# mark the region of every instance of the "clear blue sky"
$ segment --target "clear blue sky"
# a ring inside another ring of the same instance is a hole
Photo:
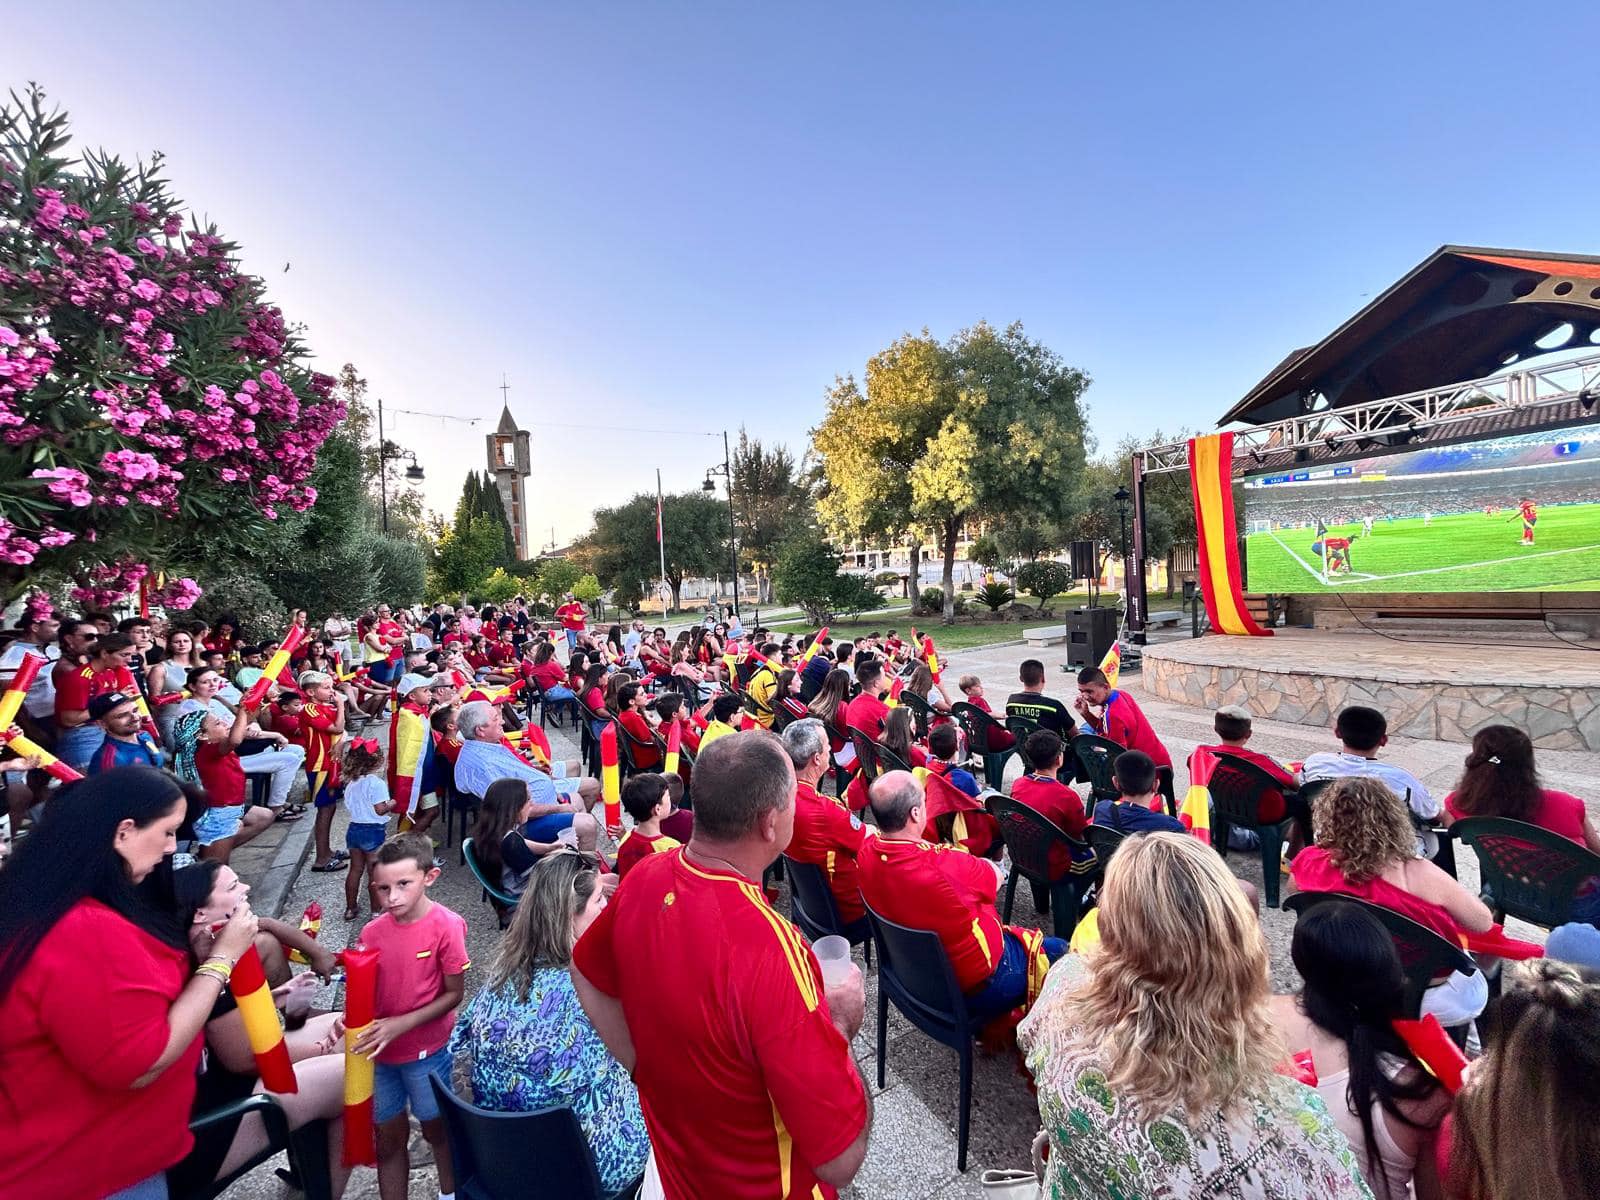
[[[486,418],[476,429],[400,416],[391,434],[422,457],[430,503],[448,511],[499,410],[501,372],[510,376],[514,412],[534,430],[539,523],[562,543],[586,529],[591,508],[652,488],[659,465],[669,490],[696,486],[721,440],[636,431],[738,429],[803,450],[829,384],[906,330],[1015,320],[1091,376],[1090,423],[1102,443],[1159,426],[1209,424],[1290,349],[1316,339],[1445,241],[1595,253],[1600,166],[1587,109],[1600,9],[1545,5],[1536,21],[1501,3],[1329,5],[950,5],[474,4],[77,4],[12,6],[4,21],[0,79],[41,82],[72,113],[79,141],[127,153],[163,149],[178,192],[235,238],[328,370],[353,360],[390,405]],[[549,427],[556,421],[606,425],[612,432]]]

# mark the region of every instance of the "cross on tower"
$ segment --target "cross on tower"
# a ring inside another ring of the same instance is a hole
[[[503,373],[501,389],[503,396],[503,404],[508,406],[508,398],[509,386],[506,375]]]

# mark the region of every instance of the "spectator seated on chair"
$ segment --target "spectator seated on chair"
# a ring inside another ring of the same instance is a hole
[[[970,797],[979,798],[981,790],[976,778],[964,768],[956,764],[960,740],[956,726],[949,724],[934,726],[929,732],[925,766],[929,772],[941,776],[954,787]]]
[[[1220,757],[1234,757],[1259,768],[1273,778],[1280,789],[1265,792],[1260,798],[1257,815],[1258,824],[1276,824],[1288,816],[1296,817],[1297,824],[1291,832],[1291,858],[1303,842],[1303,830],[1309,827],[1309,808],[1294,792],[1298,785],[1298,777],[1270,756],[1250,749],[1246,745],[1252,735],[1253,717],[1248,709],[1237,705],[1220,707],[1214,715],[1213,727],[1218,739],[1217,744],[1197,748],[1209,750]]]
[[[137,695],[113,691],[92,697],[88,703],[89,716],[105,731],[105,739],[89,760],[87,773],[92,775],[121,766],[143,766],[159,768],[163,765],[162,751],[150,733],[145,729],[136,705]]]
[[[1050,1143],[1044,1186],[1047,1195],[1196,1196],[1209,1193],[1251,1200],[1314,1196],[1321,1200],[1368,1200],[1369,1195],[1347,1141],[1314,1091],[1277,1071],[1282,1053],[1270,1021],[1268,953],[1260,926],[1219,855],[1192,837],[1154,832],[1125,840],[1107,866],[1099,907],[1100,948],[1085,960],[1072,955],[1051,969],[1041,998],[1019,1029],[1019,1040],[1037,1087],[1040,1113]]]
[[[527,675],[541,688],[547,709],[571,708],[577,696],[568,685],[567,673],[556,659],[554,643],[542,642],[535,653],[531,667],[527,671]]]
[[[1172,764],[1171,754],[1157,736],[1138,704],[1127,692],[1112,688],[1104,672],[1096,667],[1086,667],[1078,673],[1078,698],[1074,707],[1082,719],[1084,731],[1106,738],[1131,750],[1138,750],[1147,755],[1170,775]]]
[[[880,833],[864,847],[858,860],[862,895],[868,906],[885,919],[908,928],[930,930],[938,935],[974,1018],[999,1019],[1032,1003],[1043,965],[1064,955],[1067,943],[1034,930],[1002,925],[995,905],[1002,869],[995,862],[924,840],[927,818],[923,786],[908,772],[886,772],[872,783],[868,796]]]
[[[1404,802],[1377,777],[1347,777],[1316,796],[1312,813],[1317,842],[1296,856],[1290,872],[1299,890],[1349,894],[1399,913],[1458,945],[1461,931],[1484,932],[1493,926],[1492,914],[1480,900],[1433,863],[1417,857],[1414,830]],[[1482,971],[1456,972],[1424,993],[1421,1012],[1434,1014],[1444,1026],[1459,1026],[1479,1016],[1488,1000],[1488,985]]]
[[[1393,1029],[1392,1021],[1405,1017],[1403,968],[1392,937],[1375,917],[1352,902],[1330,902],[1307,909],[1295,923],[1292,945],[1292,960],[1304,983],[1298,995],[1272,997],[1273,1019],[1290,1054],[1309,1054],[1319,1094],[1347,1139],[1375,1196],[1401,1200],[1414,1194],[1440,1196],[1434,1146],[1440,1122],[1451,1107],[1449,1095]]]
[[[999,860],[1005,849],[999,822],[982,804],[980,787],[970,773],[954,765],[960,741],[956,728],[948,724],[934,727],[929,734],[930,749],[925,766],[928,777],[925,781],[928,820],[937,841],[962,848],[975,855]],[[891,727],[897,718],[891,714]]]
[[[818,866],[825,873],[842,919],[849,925],[866,917],[859,885],[857,857],[871,837],[865,827],[841,799],[823,794],[818,786],[830,769],[830,749],[826,726],[814,717],[792,722],[782,733],[783,744],[794,766],[797,783],[793,834],[785,852],[796,861]]]
[[[889,690],[890,682],[880,660],[871,658],[858,662],[855,673],[861,692],[847,704],[846,728],[861,732],[874,741],[881,739],[890,711],[883,698]]]
[[[456,718],[459,710],[456,705],[448,704],[433,711],[430,717],[430,725],[433,733],[436,753],[453,766],[457,762],[463,744],[457,729]]]
[[[1005,718],[1022,718],[1065,739],[1071,736],[1074,725],[1070,711],[1060,700],[1043,694],[1046,675],[1043,663],[1036,659],[1026,659],[1019,666],[1019,679],[1022,690],[1010,696],[1006,701]]]
[[[1082,798],[1075,790],[1057,779],[1064,761],[1065,745],[1062,738],[1051,730],[1042,728],[1027,736],[1022,745],[1021,754],[1029,770],[1012,785],[1011,798],[1041,814],[1070,836],[1081,840],[1089,823]],[[1050,851],[1051,879],[1060,879],[1071,871],[1072,854],[1066,846],[1052,845]],[[1084,861],[1092,860],[1092,851],[1078,851]]]
[[[807,713],[806,703],[802,698],[802,676],[792,668],[786,668],[779,672],[772,700],[775,716],[781,713],[785,719],[785,723],[805,717]]]
[[[993,716],[992,708],[984,695],[982,680],[977,676],[968,674],[960,677],[958,687],[968,703],[985,713]],[[1016,744],[1014,736],[1003,727],[1003,720],[988,727],[988,745],[982,748],[974,748],[976,752],[998,753],[1011,750]]]
[[[1449,1125],[1451,1135],[1441,1153],[1449,1196],[1482,1200],[1501,1197],[1574,1197],[1594,1194],[1593,1164],[1600,1161],[1600,1092],[1593,1084],[1600,1075],[1600,985],[1569,965],[1536,959],[1508,967],[1496,1034],[1456,1101]]]
[[[700,738],[700,751],[719,739],[737,732],[732,723],[741,708],[741,701],[736,693],[728,692],[717,696],[711,703],[711,718]]]
[[[912,769],[925,768],[928,762],[927,752],[915,742],[915,717],[908,707],[898,705],[889,711],[879,743]]]
[[[823,722],[827,730],[832,751],[837,756],[848,750],[848,761],[854,762],[854,749],[849,736],[848,714],[852,682],[850,672],[841,668],[833,668],[827,675],[821,688],[808,704],[808,715]]]
[[[1158,772],[1155,763],[1143,752],[1128,750],[1119,755],[1113,765],[1113,777],[1121,795],[1117,800],[1103,800],[1095,805],[1093,823],[1125,833],[1163,832],[1186,833],[1186,829],[1178,819],[1160,810]]]
[[[816,695],[834,667],[832,652],[833,642],[832,637],[825,637],[817,651],[801,670],[801,682],[799,697],[807,705]]]
[[[526,783],[517,779],[502,779],[491,784],[484,794],[476,814],[471,835],[477,859],[485,877],[509,896],[520,897],[537,861],[573,838],[570,821],[562,814],[539,815]]]
[[[1521,821],[1544,828],[1596,853],[1600,853],[1600,831],[1581,797],[1541,786],[1535,766],[1533,744],[1525,732],[1507,725],[1492,725],[1476,733],[1459,782],[1444,801],[1443,823],[1447,826],[1466,817],[1493,817]],[[1572,919],[1600,925],[1600,879],[1591,878],[1580,886],[1572,910]]]
[[[1343,745],[1340,752],[1317,752],[1304,761],[1301,775],[1303,781],[1334,778],[1369,777],[1381,780],[1411,808],[1418,852],[1430,858],[1437,850],[1436,838],[1419,827],[1440,817],[1443,806],[1414,775],[1399,766],[1378,761],[1379,750],[1388,743],[1386,718],[1377,710],[1363,706],[1349,706],[1339,712],[1334,730]]]
[[[777,683],[779,645],[769,642],[760,646],[760,652],[767,661],[757,666],[750,676],[745,689],[757,705],[754,719],[761,727],[770,729],[774,719],[773,709],[778,692]]]
[[[678,848],[682,842],[661,832],[661,822],[672,814],[672,804],[667,778],[659,773],[637,773],[630,776],[621,789],[621,805],[634,822],[633,828],[623,836],[618,846],[616,864],[618,876],[625,877],[632,866],[650,855]]]
[[[578,764],[551,764],[551,770],[542,769],[521,758],[504,740],[504,728],[499,707],[484,701],[475,701],[462,706],[455,717],[463,745],[457,757],[455,780],[458,791],[481,796],[494,781],[504,778],[518,778],[527,782],[537,804],[579,805],[568,809],[581,817],[586,817],[583,809],[592,807],[599,798],[599,782],[591,778],[572,778]],[[581,830],[586,822],[578,819],[574,824]]]
[[[648,698],[642,687],[636,683],[626,683],[618,691],[618,723],[632,740],[629,747],[634,767],[637,771],[654,771],[661,765],[661,752],[655,742],[655,735],[645,715],[645,709]]]
[[[573,1109],[593,1153],[601,1184],[608,1195],[622,1191],[643,1172],[650,1145],[636,1087],[623,1066],[610,1054],[579,1003],[569,969],[573,945],[606,906],[606,891],[592,859],[570,852],[542,858],[535,867],[495,955],[488,981],[458,1017],[449,1044],[456,1063],[467,1061],[474,1103],[498,1112],[537,1111],[558,1106]]]

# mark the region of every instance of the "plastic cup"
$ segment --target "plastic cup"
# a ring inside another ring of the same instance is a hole
[[[851,972],[850,942],[842,936],[829,935],[815,941],[812,948],[820,966],[825,990],[845,982]]]

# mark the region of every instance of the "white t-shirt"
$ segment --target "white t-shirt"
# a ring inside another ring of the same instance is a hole
[[[44,647],[18,640],[8,644],[0,658],[0,686],[8,685],[27,654],[46,657],[46,665],[41,666],[24,699],[24,707],[30,716],[38,720],[53,716],[55,697],[52,666],[60,657],[59,647],[53,644]]]
[[[1425,786],[1411,773],[1395,765],[1348,752],[1319,752],[1308,757],[1303,764],[1302,778],[1307,781],[1326,778],[1369,777],[1380,779],[1398,796],[1407,799],[1409,806],[1418,818],[1427,821],[1438,817],[1442,810],[1442,803],[1432,797]]]
[[[386,824],[386,817],[376,812],[376,805],[390,800],[382,773],[374,773],[360,777],[345,784],[344,789],[344,801],[351,824]]]

